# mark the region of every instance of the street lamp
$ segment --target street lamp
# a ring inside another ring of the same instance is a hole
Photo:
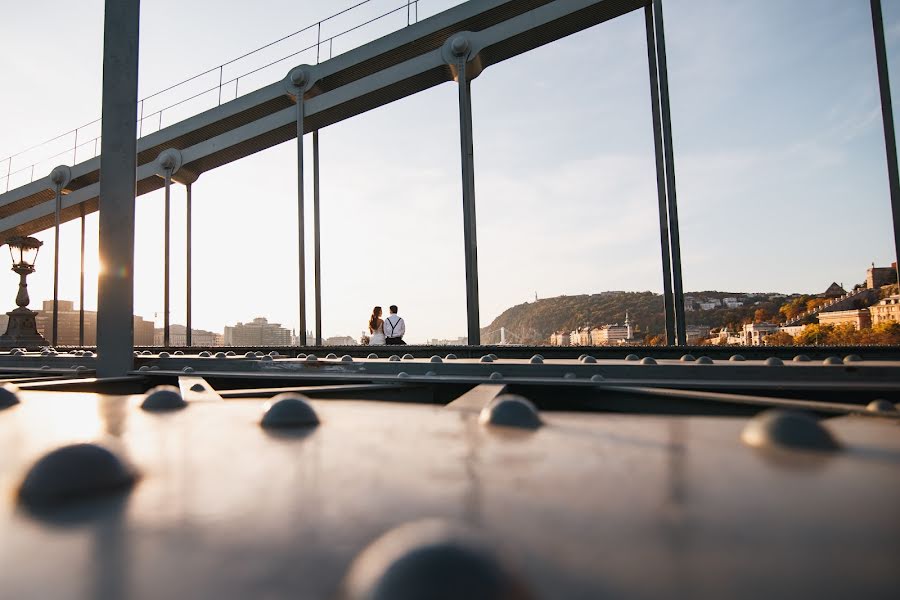
[[[35,318],[37,313],[26,308],[30,301],[27,289],[26,277],[35,271],[34,265],[39,249],[44,243],[32,237],[15,236],[7,240],[12,261],[12,270],[20,276],[19,290],[16,299],[17,308],[7,313],[9,319],[6,333],[0,337],[0,348],[12,348],[23,347],[27,349],[38,349],[43,346],[49,345],[46,339],[37,332]]]

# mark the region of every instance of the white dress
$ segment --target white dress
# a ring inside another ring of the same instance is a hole
[[[385,335],[383,331],[383,322],[379,324],[378,328],[375,332],[370,334],[370,338],[369,345],[386,345],[386,340]]]

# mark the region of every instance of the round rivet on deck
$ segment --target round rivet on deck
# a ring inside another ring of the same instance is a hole
[[[166,359],[170,357],[170,355],[168,352],[162,351],[164,352],[160,352],[159,357],[161,359]]]
[[[414,360],[414,356],[411,354],[407,353],[402,356],[402,360]]]
[[[19,390],[17,386],[9,383],[4,383],[0,388],[0,408],[8,407],[19,403],[20,401],[18,394]]]
[[[148,391],[141,405],[142,410],[155,411],[174,410],[184,408],[187,404],[182,397],[178,388],[168,385],[161,385],[153,388]]]
[[[766,359],[764,364],[767,366],[783,366],[783,362],[780,358],[776,357],[770,357]]]
[[[194,371],[194,369],[193,368],[189,366],[186,366],[181,370],[185,373],[193,373]]]
[[[401,360],[399,355],[391,355],[388,360],[391,362],[398,362]]]
[[[697,359],[691,354],[685,354],[681,356],[679,360],[682,362],[693,362]]]
[[[307,355],[304,353],[298,353],[296,356],[297,359],[303,359],[307,358]],[[251,352],[250,354],[252,354]]]
[[[482,600],[525,600],[534,597],[519,577],[471,532],[438,520],[430,520],[404,524],[386,533],[366,547],[354,560],[344,579],[339,597],[343,600],[408,600],[416,598],[450,597]],[[452,589],[450,594],[436,593]]]
[[[430,362],[433,363],[439,363],[443,362],[443,360],[440,356],[436,355],[435,355],[430,358]]]
[[[28,471],[18,491],[19,499],[30,506],[46,506],[113,492],[130,487],[136,479],[136,475],[132,469],[110,449],[96,444],[80,443],[61,447],[50,452],[38,460]]]
[[[536,429],[543,425],[534,404],[525,397],[514,394],[503,394],[498,396],[483,408],[479,416],[479,422],[483,425],[514,427],[525,429]]]
[[[334,353],[328,353],[325,358],[328,360],[333,360],[338,358],[336,354]]]
[[[782,447],[803,450],[832,451],[838,449],[840,445],[819,421],[805,413],[778,409],[769,409],[753,417],[745,427],[740,438],[750,446],[760,448]]]
[[[640,359],[641,358],[634,354],[630,354],[626,356],[624,360],[629,361],[639,361]]]
[[[706,365],[710,365],[714,364],[714,362],[710,357],[706,356],[700,356],[696,361],[697,364]]]
[[[306,362],[317,362],[318,358],[315,354],[308,354],[306,357]]]
[[[345,355],[343,355],[340,360],[343,362],[353,362],[353,358],[351,355],[347,354]]]
[[[843,362],[846,364],[856,362],[861,362],[863,361],[862,357],[856,354],[851,354],[844,357]]]
[[[641,359],[640,364],[645,365],[655,365],[658,363],[657,362],[654,358],[650,357],[643,357],[645,358]]]
[[[203,358],[207,358],[211,356],[210,352],[208,351],[203,351],[199,353],[199,357]]]
[[[456,354],[450,353],[445,356],[445,360],[456,360],[457,358]]]
[[[836,356],[830,356],[823,360],[823,365],[842,365],[843,363],[842,359]]]
[[[503,375],[501,373],[497,372],[492,372],[489,377],[490,380],[498,380],[503,379]]]
[[[266,405],[261,422],[261,427],[268,428],[306,427],[318,425],[319,421],[317,414],[309,403],[308,398],[298,393],[289,392],[277,395]]]
[[[543,356],[537,354],[533,356],[532,356],[529,362],[532,364],[543,364],[544,360]]]
[[[594,382],[600,381],[604,381],[605,377],[604,376],[599,374],[596,374],[591,377],[591,381],[596,381]]]
[[[485,363],[489,363],[494,362],[494,359],[490,356],[492,355],[484,355],[480,358],[480,362]]]
[[[734,362],[742,362],[746,361],[745,357],[743,355],[737,354],[733,354],[729,359],[729,361]]]
[[[793,357],[793,362],[809,362],[811,361],[810,357],[804,354],[800,354]]]
[[[596,364],[597,362],[596,358],[590,355],[585,355],[581,358],[581,362],[587,364]]]
[[[894,413],[898,411],[894,404],[884,399],[876,399],[868,403],[866,407],[867,411],[879,413]]]
[[[369,359],[377,359],[379,358],[377,354],[375,353],[369,353],[367,357]]]

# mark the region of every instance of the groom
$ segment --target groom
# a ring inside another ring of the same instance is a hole
[[[386,345],[406,345],[402,338],[405,333],[405,323],[402,317],[397,314],[398,310],[396,305],[389,306],[390,315],[384,320],[384,331],[386,338]]]

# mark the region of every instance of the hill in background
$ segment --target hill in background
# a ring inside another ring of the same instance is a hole
[[[624,324],[627,311],[636,339],[650,342],[652,337],[664,335],[665,329],[663,295],[650,292],[602,292],[597,294],[554,297],[521,304],[507,309],[482,331],[482,343],[491,344],[500,342],[500,327],[506,327],[509,342],[527,344],[548,344],[551,334],[557,331],[570,331],[580,327],[619,323]],[[728,297],[740,298],[744,305],[736,308],[721,307],[710,310],[697,310],[686,312],[687,325],[703,325],[715,329],[723,327],[735,329],[743,323],[775,315],[786,298],[782,295],[762,293],[754,294],[730,292],[706,291],[688,293],[684,296],[722,299]]]

